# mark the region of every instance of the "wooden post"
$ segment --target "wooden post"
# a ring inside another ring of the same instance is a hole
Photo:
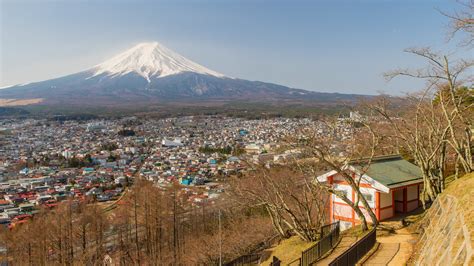
[[[333,234],[331,230],[330,237],[330,245],[332,248],[333,242]]]
[[[419,184],[417,186],[417,209],[420,205],[420,195],[419,192],[420,194]]]
[[[353,208],[352,211],[352,226],[355,226],[355,212]],[[355,193],[353,189],[351,187],[352,195],[351,201],[354,202],[355,202]]]
[[[395,216],[396,211],[395,200],[395,194],[394,190],[390,190],[390,191],[392,195],[392,208],[393,212],[392,213],[392,217]]]
[[[334,206],[333,201],[335,196],[333,194],[329,193],[329,217],[329,223],[332,223],[334,220],[334,209],[333,211]],[[332,188],[333,185],[333,176],[330,176],[328,179],[329,183]]]
[[[403,188],[403,212],[406,213],[407,211],[407,187]]]
[[[375,195],[375,206],[376,216],[379,221],[380,221],[380,213],[381,209],[380,198],[380,193],[378,190]]]

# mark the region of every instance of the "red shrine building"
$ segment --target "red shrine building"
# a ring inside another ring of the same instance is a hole
[[[415,165],[398,156],[386,156],[374,158],[367,168],[367,161],[351,161],[346,169],[351,173],[353,178],[360,182],[360,190],[379,221],[385,220],[395,216],[398,213],[406,213],[414,210],[420,206],[420,193],[423,187],[423,181],[420,169]],[[358,217],[349,205],[335,195],[331,194],[329,201],[329,214],[331,222],[337,221],[341,221],[341,227],[345,229],[355,225],[359,222]],[[334,170],[317,177],[318,182],[331,185],[335,189],[344,193],[351,201],[355,202],[356,196],[351,187],[339,173],[335,171]],[[359,201],[361,208],[369,222],[372,220]]]

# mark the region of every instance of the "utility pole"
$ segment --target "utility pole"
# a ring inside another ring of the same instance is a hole
[[[173,186],[173,253],[174,265],[177,265],[177,249],[179,244],[178,241],[177,236],[178,238],[177,225],[177,218],[176,193],[176,188],[177,187]]]
[[[221,221],[221,211],[219,208],[218,214],[218,218],[219,234],[219,266],[222,266],[222,238]]]

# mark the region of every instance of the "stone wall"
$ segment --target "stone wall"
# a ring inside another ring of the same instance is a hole
[[[450,195],[445,195],[438,198],[432,205],[419,225],[419,229],[422,233],[418,245],[415,265],[469,265],[473,255],[473,251],[471,243],[470,234],[468,228],[465,223],[464,217],[458,205],[458,200],[454,197]]]

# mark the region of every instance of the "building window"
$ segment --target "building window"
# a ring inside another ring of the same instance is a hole
[[[373,200],[373,196],[372,194],[364,193],[362,194],[363,196],[367,201],[368,202],[372,202]]]

